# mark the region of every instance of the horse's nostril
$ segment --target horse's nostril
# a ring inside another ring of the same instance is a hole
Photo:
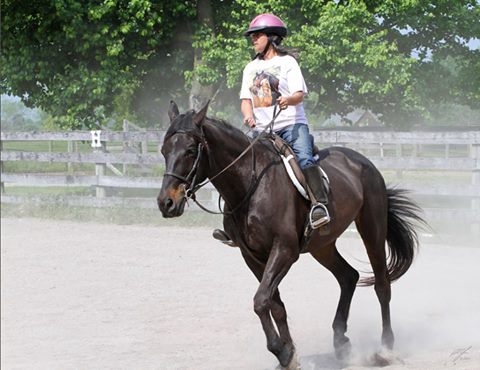
[[[169,210],[174,207],[174,203],[172,199],[171,198],[167,198],[165,201],[165,207],[168,211]]]

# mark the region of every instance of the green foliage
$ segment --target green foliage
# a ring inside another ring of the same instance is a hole
[[[280,16],[289,27],[290,35],[285,41],[287,45],[300,51],[300,63],[310,90],[318,94],[318,98],[311,99],[309,106],[310,115],[316,112],[325,115],[334,113],[345,114],[358,107],[369,109],[376,113],[387,123],[400,128],[410,126],[432,116],[432,110],[446,102],[468,105],[479,109],[479,50],[470,50],[467,45],[468,40],[480,36],[479,7],[477,1],[423,1],[419,0],[389,1],[284,1],[270,0],[259,3],[249,0],[236,0],[232,6],[229,19],[222,22],[222,30],[203,34],[198,47],[202,48],[205,62],[201,70],[214,69],[215,73],[208,71],[208,76],[223,76],[228,86],[238,90],[242,68],[249,59],[245,51],[249,46],[239,35],[254,15],[263,12],[272,12]],[[441,63],[451,63],[448,58],[455,59],[456,69],[450,72],[448,79],[440,79],[437,71]],[[204,79],[210,84],[219,80]]]
[[[356,107],[367,107],[374,111],[390,115],[399,109],[398,104],[408,105],[411,109],[416,109],[416,102],[412,94],[411,86],[413,58],[398,52],[397,43],[386,41],[387,30],[375,30],[378,24],[374,14],[370,13],[364,3],[352,3],[347,6],[329,3],[323,9],[319,18],[301,26],[301,31],[293,36],[291,41],[298,49],[303,45],[301,57],[308,80],[312,80],[311,87],[320,92],[319,109],[328,113],[347,113]],[[390,106],[389,112],[381,110],[384,106]]]
[[[171,37],[175,14],[185,11],[185,6],[173,1],[156,2],[145,0],[107,0],[103,2],[68,0],[41,0],[30,3],[27,7],[20,0],[7,0],[2,3],[2,92],[20,96],[28,106],[41,107],[53,115],[61,118],[58,123],[65,127],[76,128],[91,126],[102,117],[96,116],[94,108],[103,106],[105,114],[110,115],[120,106],[126,111],[131,106],[133,91],[142,84],[142,78],[150,68],[148,62],[156,55]]]
[[[214,28],[210,29],[197,21],[199,1],[107,0],[101,2],[90,0],[38,0],[26,6],[19,0],[3,0],[2,6],[1,92],[21,96],[27,105],[42,108],[55,118],[55,124],[67,128],[93,127],[113,118],[119,123],[124,118],[156,127],[164,125],[162,113],[172,97],[187,109],[188,92],[194,79],[219,89],[211,108],[223,110],[234,98],[236,107],[242,70],[251,57],[252,45],[241,35],[253,17],[261,12],[272,12],[281,17],[289,27],[290,33],[284,44],[299,50],[301,64],[310,92],[315,94],[307,103],[310,115],[327,116],[333,113],[346,114],[354,108],[367,108],[380,115],[385,122],[396,127],[406,127],[434,116],[434,109],[451,104],[480,109],[480,50],[469,50],[468,41],[480,37],[480,7],[477,0],[353,0],[322,1],[302,0],[211,0]],[[201,61],[193,71],[194,49],[201,50]]]

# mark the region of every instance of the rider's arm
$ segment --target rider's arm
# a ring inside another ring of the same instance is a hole
[[[290,105],[297,105],[303,101],[304,93],[303,91],[298,91],[289,96],[282,96],[277,99],[277,102],[281,109],[285,109]]]
[[[255,127],[256,123],[254,118],[252,101],[249,99],[242,99],[241,102],[241,111],[243,115],[244,119],[244,124],[248,125],[251,127]]]

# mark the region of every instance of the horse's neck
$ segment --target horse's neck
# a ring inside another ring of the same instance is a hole
[[[214,160],[215,164],[220,166],[223,168],[237,158],[249,145],[249,141],[245,135],[241,131],[229,126],[223,122],[207,121],[204,127],[204,131],[209,148],[210,154]],[[219,171],[219,168],[214,169]]]
[[[205,133],[209,149],[209,170],[208,177],[213,178],[224,169],[235,161],[237,161],[223,173],[212,181],[214,185],[220,193],[224,199],[232,203],[236,202],[239,198],[243,198],[248,190],[251,180],[251,176],[254,164],[251,150],[238,159],[244,150],[248,147],[249,143],[247,139],[235,131],[217,124],[210,124],[205,128]]]

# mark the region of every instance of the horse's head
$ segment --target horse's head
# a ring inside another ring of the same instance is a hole
[[[170,120],[170,126],[165,136],[161,151],[165,159],[165,171],[161,189],[157,199],[158,206],[164,217],[177,217],[182,215],[188,194],[194,189],[195,185],[202,181],[206,178],[206,160],[204,150],[206,144],[202,129],[202,125],[205,119],[208,106],[208,102],[199,112],[189,111],[184,114],[180,114],[176,103],[172,101],[168,113]]]

